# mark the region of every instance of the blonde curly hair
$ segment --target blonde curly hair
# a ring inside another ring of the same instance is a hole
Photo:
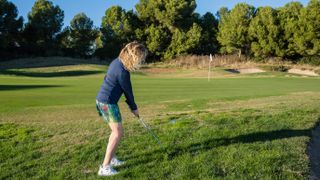
[[[145,46],[142,44],[135,41],[134,42],[128,43],[121,51],[119,55],[119,58],[120,60],[123,64],[126,70],[130,71],[134,71],[139,69],[141,66],[141,65],[145,60],[148,52]]]

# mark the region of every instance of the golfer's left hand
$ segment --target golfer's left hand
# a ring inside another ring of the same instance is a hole
[[[132,110],[132,112],[137,118],[141,117],[139,115],[139,112],[137,108],[136,110]]]

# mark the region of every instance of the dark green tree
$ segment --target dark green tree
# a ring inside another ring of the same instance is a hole
[[[254,7],[245,3],[238,3],[230,12],[226,12],[224,8],[220,16],[219,32],[217,38],[221,45],[221,53],[233,53],[237,50],[240,57],[243,52],[248,54],[250,47],[250,41],[248,36],[248,32],[249,26],[251,20],[254,15],[255,9]]]
[[[56,38],[58,42],[58,47],[61,52],[64,56],[74,56],[74,52],[72,48],[71,47],[71,43],[70,30],[70,26],[67,26],[58,34]]]
[[[165,52],[168,45],[171,41],[170,36],[171,38],[171,34],[167,28],[164,28],[160,26],[155,26],[153,23],[151,26],[146,29],[147,40],[146,41],[147,46],[150,52],[154,53],[157,56],[164,56],[164,52]]]
[[[182,54],[189,53],[196,50],[200,42],[202,29],[198,23],[197,19],[194,12],[196,5],[195,0],[158,0],[140,0],[136,6],[138,17],[146,25],[137,31],[135,36],[146,40],[146,44],[152,55],[156,58],[163,58],[168,59]],[[185,43],[185,47],[181,45]],[[200,30],[197,32],[194,30]]]
[[[116,57],[119,53],[123,45],[135,39],[135,23],[137,23],[138,19],[135,14],[131,11],[127,12],[119,6],[113,6],[106,10],[105,15],[102,19],[101,34],[100,38],[103,43],[103,48],[99,49],[97,53],[101,56],[112,57]]]
[[[277,18],[277,11],[270,7],[261,7],[258,8],[255,16],[252,20],[250,24],[249,31],[250,40],[252,41],[251,46],[251,50],[254,56],[263,58],[267,57],[271,57],[276,56],[281,57],[285,54],[281,51],[283,44],[280,32],[280,27],[279,22]]]
[[[74,56],[86,57],[91,55],[94,53],[95,47],[95,41],[98,36],[98,31],[94,28],[93,23],[93,21],[83,13],[76,14],[70,23],[70,27],[66,30],[69,31],[68,36],[64,36],[66,37],[65,44],[66,42],[66,47],[72,49]]]
[[[294,42],[296,42],[296,46],[297,52],[303,56],[320,56],[320,0],[311,0],[305,8],[301,9],[301,11],[298,22],[298,26],[294,34]]]
[[[202,29],[198,24],[194,23],[192,27],[186,32],[182,31],[178,29],[174,32],[171,42],[165,53],[164,57],[165,59],[169,59],[173,58],[177,56],[183,55],[191,53],[196,49],[199,44],[201,36],[201,33]]]
[[[179,29],[188,30],[193,24],[193,13],[196,7],[196,3],[195,0],[141,0],[136,6],[137,11],[140,19],[146,23],[150,25],[151,23],[156,25],[161,25],[169,29],[173,33],[177,27]]]
[[[217,19],[215,17],[212,13],[207,12],[207,13],[202,16],[199,20],[200,20],[199,23],[202,29],[202,33],[198,47],[196,49],[195,53],[200,54],[206,54],[215,53],[218,51],[219,45],[218,40],[217,42],[218,23]]]
[[[16,7],[13,3],[9,2],[6,0],[0,0],[0,53],[4,55],[5,53],[9,51],[13,51],[18,45],[19,47],[20,39],[21,38],[19,38],[23,23],[23,19],[22,17],[18,17],[18,11]]]
[[[37,0],[34,4],[31,11],[28,15],[28,22],[24,30],[24,36],[25,42],[27,47],[34,48],[34,53],[41,53],[41,55],[45,55],[54,53],[58,45],[56,38],[57,35],[60,31],[63,25],[64,13],[59,6],[54,6],[52,2],[47,0]]]
[[[278,8],[278,16],[279,22],[280,34],[282,34],[282,37],[278,37],[283,41],[283,46],[281,50],[285,57],[293,58],[297,56],[298,54],[296,48],[296,43],[294,39],[294,34],[296,33],[298,25],[299,15],[300,17],[300,12],[303,7],[303,5],[299,2],[291,2],[282,7]]]
[[[160,23],[168,28],[171,32],[175,32],[176,28],[183,30],[188,30],[192,25],[193,13],[196,7],[196,3],[195,0],[167,0],[162,3],[163,6],[160,4],[159,8],[155,9],[155,15],[157,19]]]

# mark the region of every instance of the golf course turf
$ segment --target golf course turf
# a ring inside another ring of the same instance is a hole
[[[131,77],[135,96],[141,115],[163,143],[164,148],[160,147],[142,125],[135,119],[122,99],[119,104],[122,114],[125,134],[117,152],[119,159],[126,160],[126,165],[116,168],[121,173],[109,179],[127,178],[142,179],[195,179],[307,179],[310,172],[310,164],[307,150],[312,131],[320,119],[320,77],[287,76],[283,73],[267,73],[259,75],[235,75],[231,77],[218,76],[212,78],[210,82],[204,77],[163,76],[135,72]],[[23,179],[29,178],[74,179],[98,179],[97,172],[105,151],[107,140],[110,130],[95,111],[95,97],[104,76],[105,66],[95,65],[82,65],[75,70],[73,66],[61,67],[62,71],[56,71],[58,67],[2,70],[0,74],[0,179],[14,178]]]

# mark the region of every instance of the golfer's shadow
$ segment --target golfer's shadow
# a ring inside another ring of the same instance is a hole
[[[164,154],[167,153],[168,160],[171,160],[185,153],[197,154],[199,152],[203,151],[207,151],[214,148],[223,146],[227,146],[240,143],[241,144],[247,143],[262,142],[288,138],[306,136],[311,137],[312,129],[283,129],[279,130],[264,132],[258,132],[241,135],[229,138],[213,138],[186,146],[180,147],[170,147],[166,146],[164,150],[158,149],[157,150],[132,156],[129,158],[136,158],[139,160],[134,162],[136,164],[128,164],[128,166],[133,166],[140,163],[147,163],[151,161],[157,161],[161,162],[164,156],[160,154]]]
[[[262,142],[275,140],[279,139],[296,137],[305,136],[311,136],[311,129],[296,130],[288,129],[281,129],[283,130],[278,130],[266,132],[258,132],[241,135],[229,138],[216,138],[208,139],[204,141],[198,143],[192,144],[186,147],[181,148],[183,147],[173,148],[173,149],[169,155],[169,158],[173,159],[175,157],[187,152],[187,153],[196,154],[196,153],[201,151],[205,151],[218,147],[224,146],[228,146],[234,144],[242,144],[247,143]]]

